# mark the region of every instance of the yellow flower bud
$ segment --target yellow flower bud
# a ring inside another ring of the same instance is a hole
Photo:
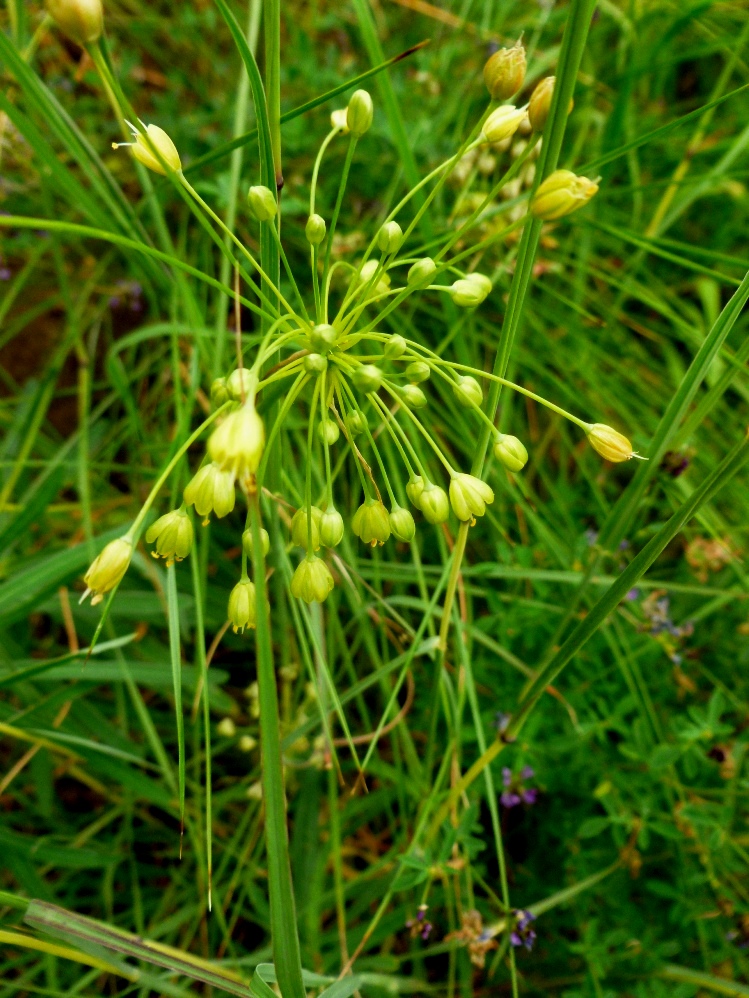
[[[378,247],[383,254],[389,255],[397,253],[403,243],[404,235],[400,225],[394,221],[390,221],[382,226],[378,233],[377,242]]]
[[[567,170],[556,170],[541,183],[531,201],[530,208],[531,213],[535,218],[547,221],[555,220],[572,213],[592,199],[598,190],[598,184],[584,177],[580,177]]]
[[[92,594],[91,605],[97,605],[103,598],[104,594],[115,588],[124,576],[130,563],[132,555],[132,541],[127,537],[122,537],[108,543],[92,563],[86,573],[83,580],[87,588],[81,598],[80,603],[90,594]]]
[[[374,276],[380,266],[380,262],[375,259],[371,259],[363,264],[356,278],[356,286],[360,287],[368,285]],[[391,283],[391,279],[387,271],[381,270],[373,289],[369,289],[370,293],[379,294],[383,294],[387,292]]]
[[[253,545],[252,530],[248,528],[242,533],[242,546],[244,554],[251,560],[253,556]],[[262,551],[264,557],[267,557],[270,549],[270,540],[268,532],[262,527],[260,531]]]
[[[407,351],[408,347],[407,343],[404,337],[399,334],[391,334],[384,347],[384,356],[390,360],[397,360]]]
[[[378,544],[383,545],[390,535],[390,524],[388,514],[382,502],[378,500],[369,499],[357,509],[352,520],[352,530],[363,542],[369,544],[373,547]]]
[[[222,737],[227,738],[233,738],[236,734],[236,726],[231,717],[224,717],[218,724],[216,729],[218,734]]]
[[[292,595],[309,603],[317,602],[321,603],[325,601],[330,592],[334,587],[334,579],[329,569],[323,560],[319,557],[307,555],[300,563],[293,576],[290,587]]]
[[[361,89],[354,92],[348,103],[346,121],[348,129],[357,139],[367,132],[371,126],[373,119],[373,104],[371,96],[367,91]]]
[[[474,406],[480,406],[483,401],[483,393],[479,382],[471,376],[460,376],[454,386],[453,390],[456,398],[459,404],[467,408]]]
[[[306,372],[310,373],[319,374],[327,370],[328,362],[326,357],[318,353],[310,353],[303,359],[303,365]]]
[[[431,374],[431,368],[425,361],[414,361],[407,366],[405,372],[406,377],[413,383],[416,384],[423,382],[429,379]]]
[[[528,460],[528,452],[522,442],[515,436],[503,434],[499,434],[494,444],[493,451],[495,458],[509,470],[515,473],[523,469]]]
[[[321,543],[326,547],[330,548],[335,547],[341,542],[344,534],[344,522],[340,513],[336,510],[331,508],[322,513],[319,522],[319,534]]]
[[[324,354],[328,353],[335,343],[338,337],[338,331],[330,324],[323,323],[313,326],[308,336],[310,347],[315,353]]]
[[[122,146],[128,146],[134,158],[147,168],[162,175],[167,175],[167,170],[162,163],[162,160],[171,171],[180,172],[182,168],[179,154],[172,140],[164,130],[153,124],[146,126],[140,123],[146,132],[141,132],[131,124],[127,122],[133,133],[134,143],[113,143],[113,149]]]
[[[449,514],[449,503],[447,494],[444,489],[427,481],[419,498],[418,506],[427,521],[434,525],[447,521]]]
[[[598,423],[589,425],[586,431],[589,441],[595,450],[607,460],[616,463],[626,461],[635,456],[631,443],[624,435],[607,425]]]
[[[424,489],[424,482],[422,477],[418,475],[414,475],[409,481],[406,486],[406,493],[411,503],[417,508],[419,507],[420,498]]]
[[[239,740],[238,745],[241,752],[251,752],[256,747],[257,743],[256,739],[249,735],[242,735]]]
[[[194,532],[191,519],[183,508],[166,513],[158,519],[150,526],[145,535],[148,544],[156,542],[156,548],[152,553],[155,558],[161,557],[167,560],[167,565],[184,559],[191,551],[194,538]]]
[[[410,409],[417,409],[424,408],[427,404],[427,399],[423,390],[416,385],[409,384],[404,386],[400,390],[400,397],[402,402]]]
[[[415,523],[412,515],[408,509],[395,505],[389,515],[389,522],[392,535],[401,542],[410,543],[413,539],[415,535]]]
[[[484,66],[483,74],[484,80],[492,100],[507,100],[520,90],[524,82],[526,70],[526,55],[524,47],[518,42],[513,48],[501,48],[491,56]]]
[[[229,414],[223,422],[212,434],[208,443],[208,453],[212,460],[218,464],[222,471],[230,471],[246,489],[259,465],[265,447],[265,434],[263,421],[256,410],[253,402],[249,401]]]
[[[256,378],[250,370],[246,368],[238,368],[233,371],[226,380],[226,389],[229,398],[235,401],[239,401],[247,397],[256,382]]]
[[[262,223],[266,222],[275,217],[278,207],[276,198],[272,191],[267,187],[262,185],[250,186],[247,197],[248,205],[251,213],[256,220]]]
[[[453,302],[460,307],[475,307],[481,304],[492,290],[491,281],[485,275],[474,273],[454,282],[450,292]]]
[[[256,627],[256,593],[254,583],[245,576],[233,588],[229,597],[228,606],[228,618],[231,623],[234,632],[240,631],[243,633],[246,627],[252,629]]]
[[[229,400],[229,395],[226,380],[225,378],[217,378],[212,382],[210,392],[211,401],[214,408],[218,408],[224,404]]]
[[[321,441],[327,441],[329,446],[335,444],[339,438],[340,432],[338,424],[332,419],[326,418],[319,423],[317,427],[317,431]]]
[[[347,122],[347,108],[334,110],[331,114],[331,126],[339,130],[341,134],[347,134],[349,130]]]
[[[376,392],[380,387],[382,380],[382,373],[379,368],[371,364],[361,364],[354,372],[352,376],[352,380],[355,386],[361,391],[367,393]]]
[[[436,273],[437,267],[434,261],[430,257],[426,257],[419,260],[410,267],[407,277],[407,283],[409,287],[427,287],[431,282],[432,277]]]
[[[223,471],[216,463],[212,462],[200,468],[184,490],[184,501],[186,505],[194,505],[197,513],[204,518],[204,525],[208,523],[209,513],[214,512],[219,519],[233,510],[235,502],[234,475],[230,472]]]
[[[536,86],[531,96],[528,107],[528,115],[532,130],[538,133],[543,132],[550,110],[555,84],[555,76],[543,78]],[[574,101],[570,100],[568,108],[568,115],[573,110]]]
[[[513,136],[525,116],[525,111],[510,105],[504,105],[495,109],[489,116],[484,124],[482,131],[484,141],[491,143],[498,143]]]
[[[323,217],[318,214],[311,214],[308,219],[305,228],[305,234],[309,243],[314,246],[319,246],[325,238],[326,232],[326,223]]]
[[[310,506],[311,522],[311,532],[308,531],[308,513],[306,507],[302,507],[296,511],[291,522],[291,536],[293,544],[297,546],[307,548],[309,538],[311,533],[311,542],[313,550],[318,550],[320,546],[320,539],[319,526],[322,515],[322,511],[317,506]]]
[[[364,432],[368,425],[366,414],[361,411],[354,410],[348,413],[345,418],[345,424],[351,436],[354,437],[359,435]]]
[[[457,517],[463,521],[472,521],[475,517],[484,515],[487,504],[493,502],[494,498],[493,490],[487,484],[477,477],[467,474],[455,474],[452,479],[449,488],[450,502]]]
[[[103,32],[103,10],[101,0],[47,0],[47,10],[64,34],[82,46],[96,42]]]

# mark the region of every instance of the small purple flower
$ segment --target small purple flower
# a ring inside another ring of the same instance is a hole
[[[529,805],[534,804],[537,798],[538,790],[535,788],[528,788],[530,789],[523,790],[521,795],[523,802]]]
[[[638,599],[640,595],[640,591],[635,587],[627,592],[625,599],[629,601],[633,601]]]
[[[5,281],[9,280],[12,275],[10,268],[6,267],[0,267],[0,280]]]
[[[620,541],[618,548],[621,551],[627,551],[630,547],[630,542],[625,538]]]
[[[536,933],[532,926],[536,916],[527,910],[518,910],[514,912],[516,919],[515,927],[510,936],[510,941],[513,946],[518,947],[523,946],[530,951],[537,937]]]
[[[521,779],[526,780],[532,779],[535,774],[533,768],[527,765],[522,768],[521,773]]]
[[[502,781],[504,788],[499,800],[504,808],[511,808],[523,803],[531,805],[536,802],[538,792],[536,788],[527,787],[523,786],[524,781],[532,779],[535,774],[532,767],[526,765],[521,770],[519,777],[515,777],[509,767],[504,767],[502,771]]]
[[[426,922],[421,933],[421,939],[425,941],[429,938],[433,927],[431,923]]]
[[[511,791],[506,791],[501,794],[500,801],[505,808],[511,808],[521,803],[521,797],[517,794]]]
[[[509,787],[512,782],[512,770],[508,767],[503,767],[502,772],[502,782],[505,787]]]

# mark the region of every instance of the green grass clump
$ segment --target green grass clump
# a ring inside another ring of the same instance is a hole
[[[747,346],[746,297],[747,4],[626,2],[352,5],[227,3],[105,5],[103,36],[70,38],[39,4],[10,0],[0,18],[0,746],[0,995],[234,995],[352,994],[622,996],[749,995],[749,920],[746,751],[749,641],[745,571]],[[481,75],[488,56],[523,36],[528,69],[513,105],[524,107],[541,78],[557,76],[543,141],[524,124],[504,144],[475,143],[491,108]],[[586,207],[549,223],[527,210],[540,183],[559,167],[598,183]],[[211,519],[185,491],[207,450],[229,472],[234,508]],[[266,443],[241,441],[241,465],[212,432],[256,404]],[[447,489],[457,472],[487,483],[443,511],[420,500],[416,474]],[[171,140],[134,157],[120,147],[138,120],[164,128]],[[360,97],[354,139],[329,121],[362,88],[373,94],[372,122]],[[102,574],[86,572],[101,549],[125,535],[128,550]],[[428,256],[437,262],[428,282],[407,281],[410,266]],[[308,240],[311,212],[326,219],[326,236]],[[313,556],[317,583],[291,582]],[[343,516],[323,529],[311,507]],[[644,460],[604,462],[629,448]],[[81,604],[84,574],[97,602]]]

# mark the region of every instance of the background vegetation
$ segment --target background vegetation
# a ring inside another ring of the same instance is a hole
[[[271,582],[298,928],[310,991],[335,977],[356,951],[361,994],[631,996],[749,994],[749,854],[747,748],[749,629],[744,552],[749,504],[739,445],[746,428],[746,185],[749,6],[744,0],[599,0],[584,53],[560,164],[602,181],[586,211],[543,230],[508,376],[584,417],[625,430],[649,464],[607,465],[562,420],[528,400],[503,394],[499,426],[526,441],[531,461],[519,476],[488,464],[496,502],[471,532],[456,606],[462,623],[444,661],[434,651],[442,598],[433,598],[457,533],[420,522],[416,544],[371,551],[346,540],[333,567],[339,584],[320,612],[300,609]],[[196,566],[177,570],[177,599],[167,598],[166,573],[141,546],[115,600],[95,656],[84,659],[102,610],[77,603],[81,576],[100,544],[128,526],[175,445],[205,416],[212,377],[230,370],[232,314],[225,297],[204,283],[168,281],[150,258],[43,219],[168,240],[179,258],[226,283],[220,255],[166,179],[151,177],[159,211],[143,192],[129,155],[109,149],[120,133],[90,58],[57,31],[38,4],[10,0],[1,15],[0,197],[3,214],[41,220],[25,225],[0,217],[0,847],[0,995],[248,994],[244,983],[270,955],[254,639],[225,630],[226,598],[238,575],[242,521],[237,513],[201,531]],[[530,67],[521,99],[556,66],[569,3],[294,2],[282,11],[282,111],[291,110],[427,38],[431,43],[368,83],[376,102],[374,126],[357,148],[334,253],[352,260],[409,184],[451,154],[488,105],[480,71],[492,48],[524,36]],[[232,156],[209,156],[254,123],[240,60],[217,7],[209,0],[178,4],[113,0],[105,5],[108,41],[124,90],[142,118],[168,129],[195,187],[253,248],[258,234],[243,205],[246,186],[260,181],[255,142]],[[667,520],[719,467],[723,486],[669,542],[647,576],[612,599],[611,613],[544,694],[516,740],[464,790],[446,798],[515,710],[529,682]],[[409,335],[484,371],[492,368],[518,250],[511,239],[479,260],[496,282],[488,302],[468,316],[424,295],[398,317]],[[284,123],[283,234],[294,272],[305,273],[308,184],[317,148],[347,94]],[[494,162],[464,163],[417,232],[424,253],[511,161],[512,148]],[[35,921],[23,898],[46,901],[211,962],[202,964],[88,937],[72,916]],[[471,466],[477,432],[450,395],[430,397],[431,426],[461,466]],[[185,834],[180,832],[173,662],[176,635],[187,752]],[[200,704],[200,617],[209,651],[212,814],[206,836],[206,746]],[[301,416],[290,419],[280,491],[296,506],[305,469],[293,445],[306,429]],[[511,908],[535,914],[533,948],[511,945],[500,874],[504,854]],[[398,718],[382,737],[348,747],[321,665],[321,646],[353,737]],[[346,149],[333,145],[320,178],[319,203],[331,210]],[[260,3],[233,7],[253,40],[261,23]],[[172,506],[190,471],[185,461],[170,489]],[[255,321],[248,311],[241,320],[249,344]],[[491,210],[476,232],[492,232]]]

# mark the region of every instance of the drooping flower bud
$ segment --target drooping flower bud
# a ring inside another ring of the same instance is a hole
[[[329,548],[336,547],[342,540],[344,533],[344,522],[340,513],[332,507],[321,514],[319,522],[319,534],[322,545]]]
[[[520,90],[524,82],[526,70],[526,54],[523,45],[519,42],[511,48],[501,48],[492,55],[485,64],[483,72],[484,81],[492,99],[503,101],[507,100]]]
[[[541,183],[531,201],[530,208],[531,213],[535,218],[545,221],[552,221],[572,213],[592,199],[598,190],[598,184],[584,177],[580,177],[568,170],[556,170]]]
[[[103,598],[104,594],[115,588],[124,576],[132,558],[132,543],[128,537],[122,537],[109,542],[91,564],[84,576],[84,582],[87,588],[81,598],[80,603],[90,594],[92,594],[91,605],[97,605]]]
[[[528,452],[522,442],[515,436],[499,433],[493,447],[494,457],[509,470],[515,473],[523,469],[528,460]]]
[[[459,404],[467,408],[481,405],[483,401],[483,393],[479,382],[471,376],[467,375],[465,376],[459,376],[453,390],[456,398]]]
[[[498,143],[510,138],[514,135],[525,115],[525,111],[510,105],[504,105],[495,109],[489,116],[484,124],[482,131],[484,141],[491,143]]]
[[[321,441],[327,441],[328,445],[332,445],[336,443],[340,435],[340,431],[336,422],[331,419],[327,418],[319,423],[317,427],[318,434]]]
[[[371,393],[375,392],[379,389],[382,382],[382,373],[379,368],[371,364],[363,364],[355,370],[352,376],[352,380],[355,386],[361,391],[367,393]]]
[[[430,482],[426,482],[419,498],[418,506],[427,521],[434,525],[447,521],[449,514],[449,502],[447,494],[444,489]]]
[[[453,301],[458,307],[476,307],[484,301],[492,289],[491,281],[483,274],[470,274],[463,278],[455,281],[451,287],[450,293]]]
[[[407,351],[408,347],[407,342],[404,337],[399,334],[392,334],[387,341],[384,348],[384,356],[390,360],[397,360]]]
[[[147,126],[141,124],[145,130],[145,134],[128,122],[134,137],[134,143],[113,143],[113,148],[124,146],[129,147],[134,158],[147,168],[161,175],[167,175],[167,170],[162,163],[162,159],[167,167],[176,172],[181,172],[181,160],[175,145],[167,133],[158,126],[151,124]],[[158,157],[153,150],[158,152]]]
[[[390,526],[389,517],[386,509],[380,500],[368,499],[357,510],[352,520],[352,531],[364,542],[374,547],[378,544],[383,545],[390,535]]]
[[[367,132],[371,126],[373,119],[373,100],[367,91],[361,89],[354,92],[348,103],[346,121],[348,129],[357,139]]]
[[[493,502],[494,498],[493,490],[482,480],[472,475],[459,473],[452,477],[449,489],[450,502],[457,517],[463,521],[471,521],[477,516],[484,515],[487,504]]]
[[[184,509],[179,509],[168,512],[156,520],[149,528],[146,533],[146,542],[150,544],[156,542],[156,546],[152,554],[156,558],[161,557],[166,559],[167,565],[184,559],[191,551],[194,539],[194,532],[191,519]]]
[[[265,434],[264,425],[252,402],[248,401],[226,417],[224,421],[212,434],[208,443],[208,453],[212,460],[224,471],[230,471],[244,487],[248,486],[251,478],[258,468],[265,446]]]
[[[326,234],[326,223],[323,217],[318,214],[311,214],[308,219],[305,228],[305,234],[309,243],[314,246],[319,246],[325,238]]]
[[[327,358],[318,353],[310,353],[304,358],[303,363],[304,368],[307,373],[319,374],[327,370],[328,364]]]
[[[324,354],[328,353],[335,343],[338,337],[338,332],[332,325],[326,324],[318,324],[313,327],[308,335],[310,346],[313,351],[320,354]]]
[[[251,213],[256,220],[262,223],[267,222],[276,216],[278,206],[276,198],[273,193],[268,187],[261,185],[249,187],[247,198],[249,208]]]
[[[551,76],[543,79],[536,85],[531,96],[528,107],[528,115],[533,131],[539,133],[543,132],[549,113],[555,85],[555,77]]]
[[[400,396],[401,400],[408,408],[415,409],[424,408],[427,404],[427,399],[423,390],[416,385],[409,384],[403,386],[400,390]]]
[[[308,554],[300,563],[293,576],[291,583],[291,592],[294,597],[303,599],[307,603],[324,602],[334,586],[334,579],[325,562],[320,558]]]
[[[414,519],[410,511],[398,505],[392,507],[389,517],[390,529],[394,537],[401,542],[409,543],[414,539],[416,529]]]
[[[214,408],[219,408],[229,400],[229,395],[225,378],[217,378],[212,382],[210,392],[211,401]]]
[[[306,506],[299,508],[294,515],[291,522],[291,535],[293,544],[297,546],[307,548],[308,544],[308,538],[311,534],[312,549],[316,551],[320,546],[319,526],[322,515],[322,511],[317,506],[310,506],[311,522],[311,531],[308,532],[308,515]]]
[[[235,723],[231,717],[224,717],[218,724],[216,729],[218,734],[222,737],[229,738],[234,738],[236,734],[236,727]]]
[[[255,380],[255,377],[248,368],[236,368],[229,376],[226,380],[226,386],[229,397],[235,401],[240,401],[249,394]]]
[[[413,383],[417,384],[425,381],[429,379],[431,374],[431,368],[425,361],[414,361],[407,366],[405,370],[406,377]]]
[[[255,629],[256,625],[256,593],[254,584],[248,577],[244,577],[235,585],[230,594],[228,604],[228,618],[231,623],[234,633],[238,631],[244,632],[245,628]]]
[[[589,441],[595,450],[607,460],[616,463],[626,461],[635,456],[629,439],[608,425],[598,423],[589,425],[586,431]]]
[[[434,261],[428,257],[424,257],[413,264],[408,271],[407,280],[408,287],[427,287],[431,282],[432,277],[436,273],[437,267]]]
[[[335,128],[339,130],[341,134],[347,134],[349,130],[347,122],[347,108],[343,108],[332,111],[330,119],[332,128]]]
[[[396,221],[391,221],[386,223],[380,228],[377,239],[377,243],[378,247],[383,254],[389,255],[397,253],[403,243],[404,235],[400,225]]]
[[[351,436],[354,437],[359,435],[364,432],[368,425],[368,421],[365,413],[359,410],[354,410],[347,413],[345,420],[345,424]]]
[[[370,259],[363,264],[356,278],[356,286],[360,287],[368,285],[380,267],[380,262],[375,259]],[[370,293],[381,294],[385,294],[389,289],[391,283],[391,279],[387,271],[381,270],[373,289],[370,289]]]
[[[47,0],[47,10],[64,34],[82,46],[96,42],[103,32],[103,10],[101,0]]]
[[[419,508],[420,498],[424,489],[424,482],[422,476],[418,475],[414,475],[409,481],[406,486],[406,493],[411,503],[417,508]]]
[[[253,543],[252,530],[248,528],[242,533],[242,545],[243,551],[247,558],[253,559]],[[270,540],[268,532],[264,528],[260,528],[261,545],[264,557],[267,557],[270,549]]]
[[[234,475],[229,471],[222,471],[216,462],[212,462],[200,468],[184,490],[184,501],[186,505],[194,505],[197,513],[204,518],[204,525],[206,525],[211,512],[215,512],[217,517],[221,518],[233,510],[235,502]]]

